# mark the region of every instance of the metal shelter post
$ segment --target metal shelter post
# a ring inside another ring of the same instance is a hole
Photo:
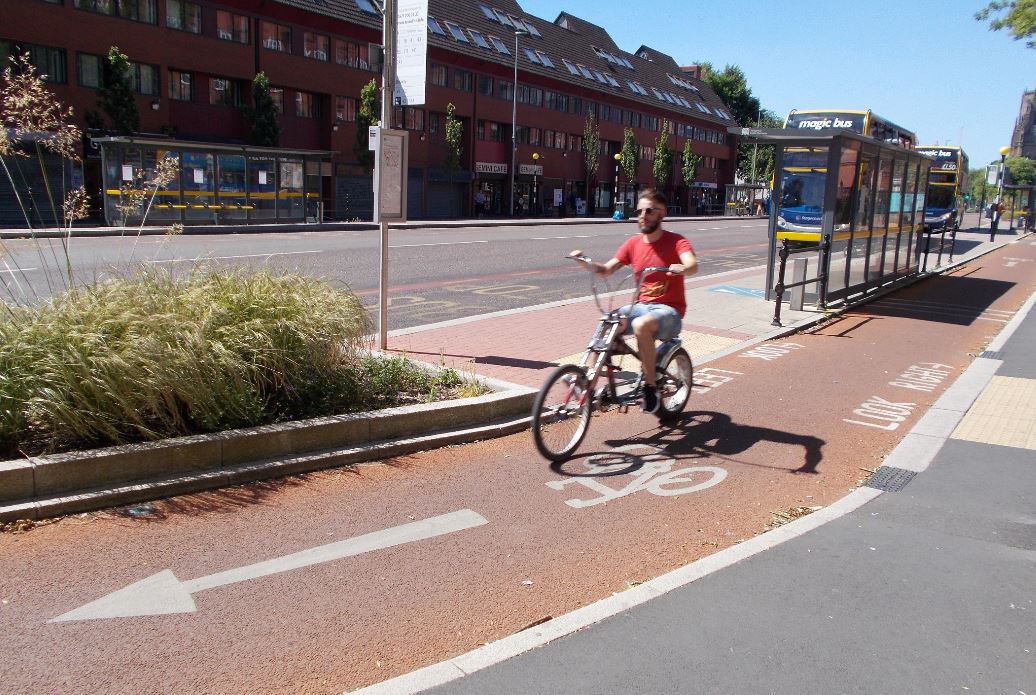
[[[391,128],[391,118],[393,110],[393,100],[396,78],[396,25],[397,19],[396,0],[383,0],[383,33],[384,55],[383,61],[381,117],[380,128]],[[378,345],[381,350],[387,350],[388,264],[388,221],[381,215],[380,204],[376,195],[375,200],[375,215],[380,224],[379,249],[380,268],[379,273],[379,319],[378,324],[379,332]],[[375,157],[380,158],[382,154],[380,148]]]

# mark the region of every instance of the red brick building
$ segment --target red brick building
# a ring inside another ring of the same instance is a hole
[[[0,57],[28,51],[60,100],[74,108],[77,119],[96,110],[103,63],[111,45],[129,56],[141,119],[141,136],[106,154],[109,176],[138,161],[145,170],[154,151],[180,152],[193,189],[180,194],[209,208],[187,223],[235,220],[227,201],[238,201],[236,219],[258,221],[261,198],[257,160],[271,161],[263,184],[280,191],[294,177],[305,200],[320,198],[326,219],[364,219],[371,215],[371,184],[354,151],[359,92],[372,78],[380,81],[381,18],[371,0],[0,0]],[[734,123],[725,107],[705,83],[683,71],[673,58],[646,47],[623,52],[602,27],[563,12],[552,22],[526,14],[515,0],[429,0],[428,80],[425,106],[397,108],[393,126],[411,130],[408,213],[411,218],[453,218],[471,215],[476,188],[485,191],[488,215],[509,214],[512,110],[516,110],[515,198],[528,214],[573,213],[570,203],[578,198],[599,214],[611,213],[615,191],[629,198],[636,187],[654,183],[651,163],[662,122],[668,121],[675,161],[667,190],[674,204],[695,213],[703,202],[722,202],[723,184],[732,180],[736,146],[725,130]],[[268,76],[280,111],[280,150],[244,151],[251,130],[243,108],[250,100],[251,80],[260,70]],[[85,148],[85,184],[91,194],[114,185],[102,172],[98,146],[109,133],[92,131]],[[464,132],[460,170],[446,168],[445,113],[453,103]],[[588,173],[581,143],[588,109],[598,116],[601,145],[598,170]],[[614,160],[626,127],[632,127],[640,155],[634,181],[619,173]],[[685,186],[680,175],[680,154],[687,139],[703,158],[694,187]],[[271,192],[268,216],[293,220],[301,211]],[[221,178],[239,180],[232,198],[219,187]],[[167,219],[189,214],[170,209]]]

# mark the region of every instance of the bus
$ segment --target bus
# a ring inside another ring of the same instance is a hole
[[[827,177],[827,147],[817,148],[788,148],[785,153],[781,173],[781,200],[778,200],[777,237],[800,241],[819,241],[824,193]],[[894,144],[907,149],[913,149],[916,142],[916,134],[867,110],[804,109],[791,111],[785,121],[784,128],[819,131],[826,129],[846,129],[882,142]],[[843,164],[838,173],[840,191],[852,189],[855,167],[847,167]],[[838,235],[849,230],[847,210],[840,210],[833,231]]]
[[[963,209],[962,197],[968,189],[968,157],[961,147],[945,145],[917,146],[917,151],[936,160],[930,169],[928,191],[925,208],[925,226],[932,231],[959,229]]]
[[[911,150],[916,146],[916,134],[867,110],[804,109],[806,110],[791,110],[785,122],[784,128],[818,130],[828,128],[847,129],[883,142],[889,142]]]

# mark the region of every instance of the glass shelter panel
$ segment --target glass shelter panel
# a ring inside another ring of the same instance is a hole
[[[204,153],[190,152],[183,152],[182,165],[180,178],[185,204],[184,215],[185,221],[192,221],[196,222],[213,220],[215,197],[213,174],[214,161],[213,155]]]
[[[158,179],[158,165],[165,160],[170,161],[176,165],[178,174],[180,166],[180,152],[163,149],[148,149],[143,151],[142,157],[146,180],[149,184],[149,190],[154,187],[154,199],[148,214],[148,221],[173,223],[181,221],[182,202],[179,185],[179,175],[173,175],[164,185],[156,185],[161,183]]]
[[[226,155],[222,154],[218,156],[219,182],[217,187],[220,209],[220,219],[230,221],[247,219],[248,211],[246,165],[245,157],[240,155]]]
[[[828,147],[810,147],[808,148],[789,148],[784,153],[780,184],[781,198],[778,220],[779,227],[784,230],[817,233],[822,222],[822,214],[827,173]]]
[[[873,213],[876,166],[876,159],[873,154],[865,152],[860,155],[859,170],[855,195],[853,214],[853,232],[848,285],[855,286],[863,284],[866,280],[866,268],[869,255],[873,225]]]
[[[915,232],[916,210],[917,180],[919,167],[916,162],[912,161],[907,163],[904,177],[904,199],[902,229],[902,235],[896,269],[898,273],[904,274],[909,272],[913,266],[913,252],[916,247],[916,236]]]
[[[882,269],[882,258],[884,250],[884,238],[887,231],[890,201],[892,160],[887,156],[882,156],[879,160],[875,195],[871,245],[869,257],[867,283],[877,281],[880,277]]]
[[[276,162],[274,158],[250,158],[248,160],[248,185],[250,193],[250,202],[253,208],[250,212],[251,218],[263,220],[276,218],[277,202]]]
[[[295,160],[281,159],[280,164],[280,187],[278,193],[278,218],[283,219],[294,219],[301,220],[304,216],[304,169],[302,160]]]
[[[904,188],[903,183],[905,161],[896,158],[893,163],[889,201],[889,214],[888,233],[885,239],[885,249],[883,263],[883,276],[891,276],[895,273],[897,251],[900,238]]]
[[[837,293],[847,287],[848,268],[851,255],[852,232],[851,228],[852,216],[853,192],[856,176],[859,153],[859,144],[852,141],[843,142],[839,156],[834,217],[833,236],[830,256],[828,293]]]

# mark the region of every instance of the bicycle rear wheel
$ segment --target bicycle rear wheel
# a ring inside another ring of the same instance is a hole
[[[592,399],[585,370],[574,365],[563,365],[554,371],[545,382],[535,400],[532,415],[532,429],[534,441],[540,454],[551,461],[560,461],[569,457],[580,444],[587,431],[591,415]]]
[[[683,347],[675,349],[658,369],[658,393],[660,404],[658,415],[660,419],[671,418],[682,412],[688,402],[693,384],[693,366],[691,358]]]

